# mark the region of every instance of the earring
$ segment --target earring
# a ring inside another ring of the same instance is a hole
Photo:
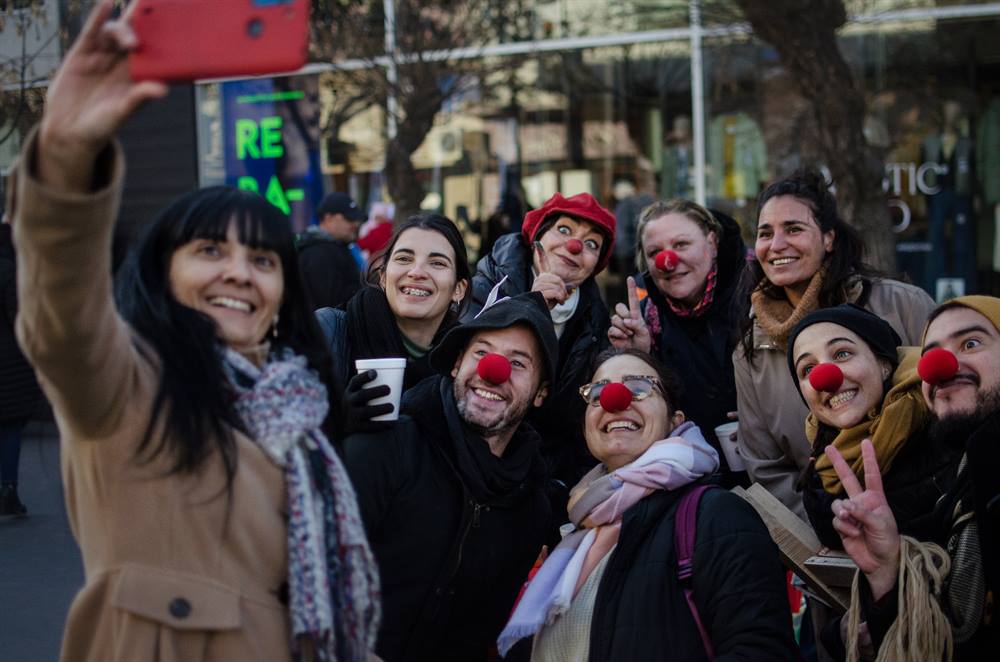
[[[271,333],[274,340],[277,340],[278,336],[278,328],[279,316],[280,315],[276,314],[273,321]]]

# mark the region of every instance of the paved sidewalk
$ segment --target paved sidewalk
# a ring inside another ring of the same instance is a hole
[[[27,428],[21,454],[19,493],[28,510],[28,517],[23,519],[0,518],[0,658],[4,662],[45,662],[57,660],[65,617],[71,601],[83,581],[82,565],[78,549],[71,535],[65,513],[59,468],[59,447],[54,425],[33,423]]]

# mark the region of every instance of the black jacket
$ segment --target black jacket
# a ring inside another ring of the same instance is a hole
[[[1000,621],[997,617],[995,604],[1000,591],[1000,473],[997,469],[1000,465],[1000,412],[996,412],[964,438],[941,440],[958,451],[965,450],[965,463],[937,508],[946,513],[961,512],[957,519],[953,516],[941,519],[941,528],[930,541],[947,541],[971,512],[977,526],[980,555],[987,593],[987,607],[978,628],[969,640],[955,643],[953,659],[957,662],[976,662],[980,660],[995,659],[1000,648]],[[862,620],[866,621],[876,650],[880,645],[899,614],[898,586],[894,586],[878,604],[874,602],[867,582],[862,575],[859,583]],[[839,621],[835,621],[823,633],[823,642],[836,659],[846,659],[846,654],[839,633]],[[953,565],[948,582],[961,581],[956,575],[962,574],[962,569]],[[946,614],[952,613],[948,604],[942,606]],[[951,553],[950,544],[944,547]]]
[[[568,486],[574,485],[596,462],[587,451],[582,432],[586,405],[578,394],[579,387],[589,382],[594,360],[601,351],[609,346],[607,335],[611,317],[592,276],[580,286],[580,301],[575,314],[567,323],[559,343],[558,375],[549,382],[549,392],[542,407],[532,410],[529,419],[542,437],[542,453],[550,474]],[[493,287],[507,275],[501,296],[513,296],[530,291],[533,280],[531,271],[532,259],[531,249],[525,245],[520,234],[512,233],[503,236],[496,242],[491,253],[480,260],[473,280],[469,307],[463,315],[463,321],[472,318],[479,312]]]
[[[704,493],[698,512],[693,568],[693,591],[701,620],[711,639],[717,660],[797,660],[783,568],[776,548],[759,517],[744,500],[724,490],[716,489]],[[682,662],[708,660],[697,628],[678,580],[674,541],[675,516],[680,493],[659,491],[640,501],[625,513],[619,542],[609,560],[599,586],[591,628],[590,662],[632,662],[670,660]]]
[[[0,422],[6,422],[26,420],[35,412],[42,394],[36,380],[34,371],[22,353],[15,336],[15,320],[17,313],[16,271],[15,254],[11,236],[11,228],[9,224],[0,223]]]
[[[713,432],[714,428],[728,422],[726,414],[737,409],[736,391],[732,355],[738,341],[739,322],[749,313],[749,300],[739,286],[740,276],[746,266],[746,250],[737,223],[726,215],[712,211],[724,228],[719,243],[717,257],[718,269],[715,296],[707,311],[698,317],[681,317],[672,312],[663,294],[658,290],[648,271],[640,277],[649,294],[643,305],[643,314],[650,301],[657,307],[661,331],[654,339],[652,353],[682,379],[683,389],[679,404],[687,419],[693,421],[703,432],[706,440],[718,450],[723,471],[727,468],[725,457]]]
[[[517,500],[504,506],[476,502],[460,475],[450,447],[440,389],[442,377],[427,379],[404,396],[403,415],[394,428],[384,433],[350,435],[344,442],[344,459],[357,493],[359,505],[380,570],[383,601],[383,618],[376,653],[389,662],[400,660],[485,660],[512,608],[515,598],[543,544],[552,542],[549,505],[541,490],[540,459],[536,453],[530,478],[522,485]],[[537,444],[537,434],[523,423],[510,444]]]
[[[298,242],[299,267],[304,287],[310,304],[314,310],[325,307],[336,308],[349,299],[362,286],[362,277],[358,266],[347,244],[328,235],[321,231],[311,231],[302,235]]]
[[[894,460],[889,471],[883,475],[883,484],[889,505],[895,515],[900,533],[921,540],[945,545],[947,531],[943,524],[945,515],[936,507],[941,499],[952,487],[961,452],[932,440],[925,429],[909,439]],[[845,491],[833,496],[823,488],[821,479],[815,471],[810,471],[803,493],[803,504],[810,521],[821,542],[832,549],[843,549],[843,543],[833,527],[832,501],[846,497]]]

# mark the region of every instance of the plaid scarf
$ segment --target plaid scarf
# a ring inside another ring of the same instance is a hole
[[[289,515],[287,535],[289,560],[288,574],[293,652],[300,653],[303,648],[313,648],[319,662],[366,660],[375,643],[381,612],[378,570],[366,538],[353,488],[340,460],[320,428],[329,410],[326,389],[304,359],[287,348],[272,352],[262,369],[230,348],[223,349],[223,366],[234,392],[234,408],[249,435],[285,473]]]
[[[664,299],[673,313],[680,317],[699,317],[706,312],[713,301],[717,283],[718,265],[714,262],[706,280],[706,287],[702,298],[694,307],[688,307],[674,301],[664,294]],[[659,318],[659,312],[653,301],[649,299],[645,313],[647,325],[654,337],[657,337],[661,329]]]

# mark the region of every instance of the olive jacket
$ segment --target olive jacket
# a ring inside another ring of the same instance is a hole
[[[61,469],[68,520],[83,557],[85,580],[68,613],[61,652],[63,662],[168,662],[291,661],[288,611],[279,597],[287,576],[286,509],[283,473],[252,440],[236,431],[238,466],[228,495],[220,455],[209,456],[197,474],[168,474],[171,459],[161,454],[149,462],[137,462],[134,455],[148,423],[159,382],[159,358],[116,312],[111,283],[111,237],[123,187],[124,161],[120,146],[110,147],[99,157],[93,192],[82,195],[51,190],[34,178],[35,135],[27,141],[16,175],[17,209],[14,217],[20,306],[16,335],[52,405],[60,434]]]

